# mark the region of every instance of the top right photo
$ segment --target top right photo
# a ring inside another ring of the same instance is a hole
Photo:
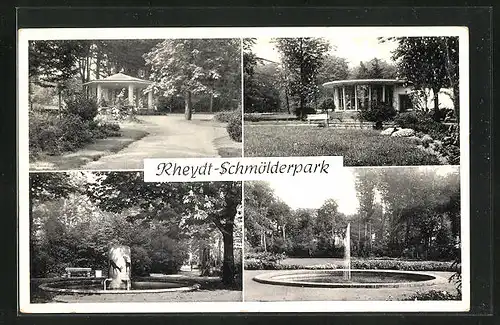
[[[383,37],[344,34],[330,37],[271,38],[267,37],[243,39],[244,91],[244,155],[248,157],[327,156],[343,156],[345,166],[460,165],[460,115],[459,36]]]

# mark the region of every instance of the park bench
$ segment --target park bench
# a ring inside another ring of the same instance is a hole
[[[86,277],[90,277],[91,275],[91,268],[75,267],[67,267],[66,269],[65,267],[66,277],[70,278],[73,273],[82,274],[82,273],[85,274]]]
[[[321,114],[311,114],[307,115],[306,120],[307,118],[308,123],[311,123],[311,121],[323,121],[328,124],[328,120],[329,118],[327,113],[323,113]]]

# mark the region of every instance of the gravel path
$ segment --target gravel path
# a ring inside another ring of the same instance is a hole
[[[148,132],[147,136],[133,143],[117,153],[105,156],[96,161],[90,162],[82,167],[85,169],[143,169],[143,158],[185,158],[218,157],[218,151],[214,140],[229,136],[223,124],[216,122],[212,120],[212,115],[204,114],[195,114],[190,122],[185,120],[183,115],[179,114],[164,116],[141,116],[138,118],[144,122],[141,126]]]

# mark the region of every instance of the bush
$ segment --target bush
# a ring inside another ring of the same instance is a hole
[[[351,267],[354,269],[383,269],[401,270],[408,271],[446,271],[453,272],[457,270],[457,266],[451,262],[433,261],[411,261],[392,259],[355,259],[351,261]]]
[[[140,276],[147,276],[150,274],[152,261],[146,249],[140,246],[132,246],[131,249],[132,270],[131,271],[133,275]]]
[[[312,107],[308,106],[304,106],[302,109],[302,111],[300,107],[292,107],[291,110],[292,114],[294,114],[299,117],[301,116],[301,111],[303,115],[314,114],[316,114],[316,109]]]
[[[434,138],[441,138],[446,131],[446,126],[434,120],[432,116],[429,114],[421,112],[405,112],[400,114],[393,120],[397,125],[403,128],[410,128],[418,132],[422,132],[428,134]]]
[[[111,137],[117,137],[121,136],[120,127],[118,124],[114,123],[106,123],[100,124],[94,123],[90,123],[90,127],[92,131],[93,137],[93,138],[97,139],[101,139]]]
[[[375,122],[375,129],[381,129],[383,122],[391,120],[395,117],[397,113],[395,109],[390,105],[381,103],[369,109],[365,110],[361,110],[358,114],[359,120],[364,121]]]
[[[302,269],[311,270],[323,270],[338,269],[337,265],[331,264],[307,265],[282,264],[254,260],[245,261],[245,270],[298,270]]]
[[[407,301],[416,301],[437,300],[461,300],[461,295],[458,293],[453,293],[445,291],[432,290],[428,290],[430,291],[416,292],[416,293],[403,298],[402,300]]]
[[[241,112],[239,111],[234,111],[232,116],[229,120],[228,124],[226,128],[229,135],[233,140],[238,142],[242,142],[242,123]]]
[[[257,260],[263,262],[269,262],[274,263],[279,262],[287,257],[286,256],[285,254],[280,254],[268,252],[250,252],[245,255],[245,259],[250,260]]]
[[[92,141],[93,136],[89,122],[84,122],[78,115],[68,114],[61,117],[55,117],[31,115],[29,123],[29,139],[30,153],[35,156],[42,151],[50,155],[56,155],[66,151],[73,151]]]
[[[66,113],[70,115],[75,115],[80,117],[84,121],[89,121],[93,120],[96,116],[98,112],[98,107],[96,102],[94,99],[85,97],[85,96],[80,94],[75,96],[75,97],[66,101],[67,106],[66,109]]]
[[[326,97],[328,98],[323,99],[318,108],[323,111],[325,111],[329,109],[335,110],[335,103],[333,98],[330,97]]]
[[[215,114],[214,119],[220,122],[227,123],[229,122],[235,113],[234,111],[222,111]]]

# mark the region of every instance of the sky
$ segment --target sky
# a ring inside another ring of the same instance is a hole
[[[334,199],[337,203],[339,208],[339,212],[349,215],[355,214],[359,206],[359,202],[356,196],[355,183],[354,168],[342,168],[333,172],[334,174],[325,178],[318,178],[312,177],[291,179],[287,178],[277,181],[269,181],[270,186],[275,190],[275,194],[293,209],[304,208],[310,208],[315,209],[320,208],[327,199]],[[443,166],[394,167],[389,167],[385,169],[389,172],[395,168],[417,168],[421,170],[430,169],[439,175],[445,176],[449,173],[458,171],[458,166],[451,166],[445,165]],[[380,202],[380,195],[376,195],[375,200]]]
[[[355,214],[359,205],[356,195],[354,180],[353,169],[347,168],[342,168],[334,172],[335,174],[330,177],[324,178],[309,177],[289,179],[289,178],[277,181],[270,181],[269,184],[275,190],[275,194],[279,197],[293,209],[304,208],[310,208],[315,209],[321,207],[326,199],[334,199],[337,203],[339,207],[339,211],[347,215]]]
[[[368,61],[376,57],[377,58],[388,62],[392,62],[391,57],[391,52],[396,48],[397,44],[393,41],[388,41],[380,44],[377,38],[372,36],[368,37],[348,35],[331,37],[326,38],[335,49],[330,50],[330,53],[336,56],[345,58],[351,68],[358,65],[360,61]],[[271,38],[257,38],[256,43],[252,49],[255,54],[259,57],[273,61],[279,62],[279,54],[276,50],[271,42]]]

